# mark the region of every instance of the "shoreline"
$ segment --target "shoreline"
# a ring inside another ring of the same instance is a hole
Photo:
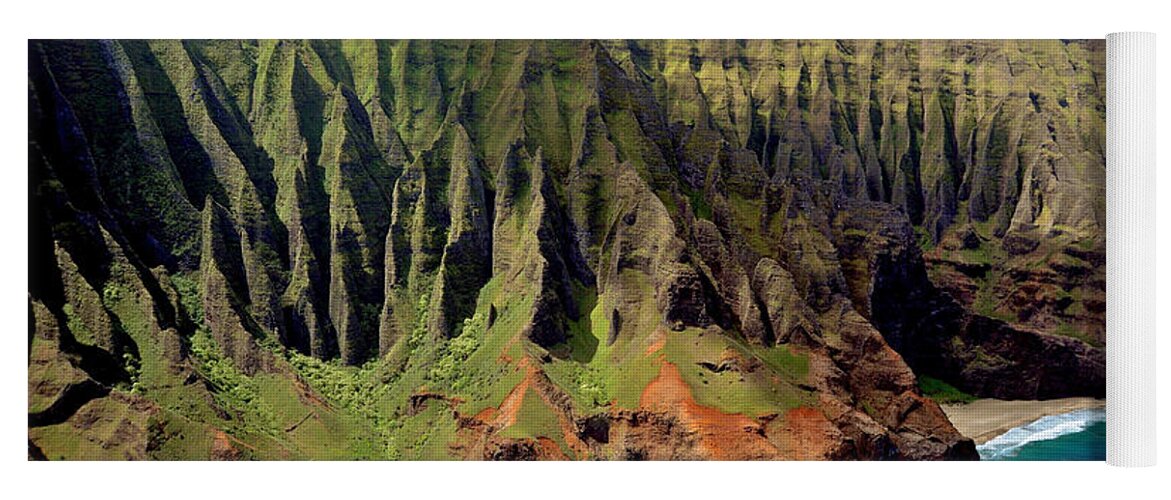
[[[957,404],[941,405],[944,412],[953,425],[961,434],[974,440],[976,445],[980,445],[1015,428],[1028,424],[1046,416],[1062,414],[1084,409],[1101,408],[1105,406],[1105,400],[1086,397],[1077,397],[1037,401],[1021,400],[1012,401],[992,399],[981,399],[965,404]]]

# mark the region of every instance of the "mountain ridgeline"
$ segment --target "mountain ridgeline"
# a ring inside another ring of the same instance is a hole
[[[29,454],[36,458],[893,459],[975,459],[975,448],[919,389],[916,375],[934,377],[977,396],[1026,399],[1105,394],[1105,44],[1100,41],[366,41],[86,41],[29,42],[30,267],[29,314]]]

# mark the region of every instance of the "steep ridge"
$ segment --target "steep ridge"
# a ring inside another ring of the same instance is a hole
[[[917,388],[916,374],[932,375],[975,394],[1020,399],[1104,393],[1104,47],[1095,41],[710,41],[30,41],[30,446],[45,457],[224,458],[599,458],[618,459],[975,458],[975,448]],[[72,448],[54,444],[60,435],[89,444]],[[103,413],[103,426],[87,425],[84,416]]]

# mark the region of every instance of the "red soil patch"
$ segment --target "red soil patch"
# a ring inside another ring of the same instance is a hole
[[[512,357],[507,353],[512,350],[522,335],[518,333],[511,338],[503,347],[500,354],[497,359],[502,362],[508,363],[512,363],[513,361]],[[522,363],[528,358],[523,356],[522,357]]]
[[[682,378],[676,366],[670,362],[662,361],[659,374],[644,390],[640,398],[640,408],[676,414],[683,425],[698,437],[698,447],[710,458],[720,460],[744,460],[776,457],[778,451],[765,436],[762,424],[745,415],[724,413],[718,409],[701,405],[695,401],[690,388]]]
[[[648,346],[644,352],[644,356],[649,356],[661,350],[665,345],[666,341],[665,337],[657,340],[652,343]]]
[[[224,456],[224,454],[239,453],[232,444],[232,441],[227,440],[227,433],[218,430],[214,432],[216,436],[212,438],[212,457]]]
[[[517,369],[531,369],[531,361],[529,357],[523,357],[517,364]]]
[[[500,405],[498,412],[494,412],[493,425],[500,430],[514,424],[518,413],[522,405],[526,393],[532,385],[537,374],[537,369],[529,363],[527,358],[524,358],[518,366],[524,368],[526,373],[520,383],[512,389]]]
[[[485,423],[489,422],[493,420],[497,413],[497,408],[491,407],[487,407],[482,410],[473,416],[474,419]]]
[[[791,410],[785,414],[780,430],[778,438],[781,444],[781,449],[786,458],[798,460],[822,460],[827,459],[841,442],[840,430],[818,409],[806,407],[800,407]]]
[[[656,378],[646,386],[640,397],[640,407],[651,409],[670,409],[686,401],[692,400],[690,389],[682,378],[674,364],[664,361],[660,366],[660,371]]]
[[[537,438],[537,442],[540,448],[539,457],[544,460],[568,460],[569,458],[564,453],[556,442],[549,438],[541,436]]]
[[[576,455],[578,459],[584,460],[588,458],[589,454],[589,449],[585,442],[580,439],[568,417],[558,411],[558,418],[563,437],[569,447]],[[550,405],[551,409],[554,406]]]
[[[214,436],[209,458],[212,460],[239,460],[241,457],[241,451],[234,446],[234,442],[238,442],[231,438],[223,430],[215,429]]]
[[[667,339],[665,330],[661,328],[657,328],[649,338],[653,340],[647,347],[644,352],[644,356],[649,356],[660,351],[665,345]]]
[[[492,429],[501,430],[515,424],[519,412],[530,389],[556,414],[565,442],[579,459],[588,458],[588,445],[578,437],[572,422],[569,417],[559,410],[540,389],[542,383],[549,384],[542,380],[539,368],[533,365],[529,358],[525,356],[516,365],[518,370],[524,368],[525,374],[521,381],[506,396],[498,408],[488,407],[474,415],[473,420],[489,425]],[[547,437],[538,437],[539,443],[544,450],[542,457],[561,460],[569,459],[555,442]]]

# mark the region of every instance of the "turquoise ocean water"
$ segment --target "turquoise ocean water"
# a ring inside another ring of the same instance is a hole
[[[977,447],[982,460],[1006,460],[1029,461],[1047,460],[1090,461],[1106,460],[1106,433],[1105,410],[1099,408],[1082,410],[1042,418],[1027,425],[1016,428]]]

